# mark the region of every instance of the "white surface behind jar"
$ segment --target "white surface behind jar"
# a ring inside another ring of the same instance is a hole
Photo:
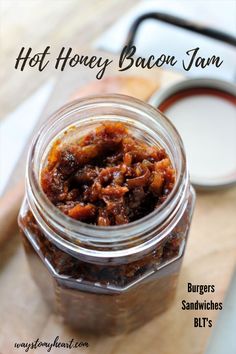
[[[236,294],[236,270],[235,270],[231,283],[230,287],[226,296],[226,298],[223,304],[223,309],[221,313],[220,311],[219,317],[209,341],[205,354],[236,354],[236,342],[235,338],[236,324],[236,308],[235,304]]]
[[[178,63],[170,70],[179,70],[187,76],[209,76],[231,81],[236,80],[235,57],[235,53],[234,48],[222,42],[159,21],[148,19],[141,24],[138,30],[135,40],[135,44],[137,48],[137,54],[146,58],[151,55],[158,56],[163,53],[176,56]],[[186,0],[162,0],[158,1],[152,0],[144,0],[126,14],[119,20],[95,42],[95,46],[112,52],[119,53],[123,47],[129,29],[131,24],[139,15],[152,11],[158,11],[176,16],[215,28],[230,34],[236,36],[236,23],[235,19],[236,9],[236,1],[232,0],[196,0],[192,1]],[[213,66],[203,69],[199,68],[193,68],[189,71],[184,71],[182,65],[182,59],[186,57],[185,52],[196,47],[200,47],[199,56],[210,56],[214,55],[221,56],[224,61],[219,70]]]

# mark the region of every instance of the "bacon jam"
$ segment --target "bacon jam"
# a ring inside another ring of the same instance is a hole
[[[47,223],[48,219],[33,213],[29,200],[25,200],[20,212],[19,223],[25,249],[33,278],[41,289],[44,297],[52,309],[61,316],[64,322],[77,330],[93,333],[114,335],[129,332],[149,321],[155,316],[167,309],[173,301],[194,205],[194,194],[190,188],[181,210],[181,217],[174,223],[163,226],[166,232],[165,236],[146,249],[121,257],[109,256],[109,251],[106,258],[93,257],[93,248],[91,248],[90,256],[72,253],[50,237],[49,232],[56,232],[52,225],[48,223],[49,231],[42,227],[42,219]],[[51,203],[69,217],[88,224],[106,227],[131,223],[144,217],[160,206],[170,194],[175,184],[176,174],[168,154],[158,143],[152,144],[150,138],[138,134],[135,129],[129,130],[128,126],[120,122],[107,121],[98,124],[92,129],[81,127],[70,127],[50,146],[40,173],[40,185]],[[163,225],[158,230],[151,229],[153,237],[157,236]],[[136,241],[142,245],[142,238],[137,236]],[[70,230],[65,229],[65,235],[70,234]],[[141,234],[137,226],[137,235]]]
[[[175,181],[175,172],[166,151],[159,146],[151,145],[131,134],[127,126],[120,122],[108,122],[102,124],[82,137],[76,137],[76,128],[72,128],[73,140],[68,143],[58,139],[53,145],[48,155],[47,162],[41,173],[41,183],[43,190],[52,203],[68,216],[86,223],[102,226],[108,226],[126,224],[141,218],[150,213],[162,203],[163,203],[173,188]],[[70,135],[70,130],[65,132],[63,136]]]

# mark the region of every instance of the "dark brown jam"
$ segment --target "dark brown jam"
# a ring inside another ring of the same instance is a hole
[[[42,227],[41,221],[49,222],[41,209],[42,221],[34,212],[27,200],[23,206],[19,218],[26,252],[32,274],[51,308],[63,318],[64,322],[81,331],[103,334],[116,334],[128,332],[142,325],[169,307],[174,297],[185,245],[190,225],[194,200],[193,192],[188,193],[179,218],[175,214],[166,225],[161,224],[152,229],[152,237],[159,236],[159,232],[165,230],[165,237],[159,239],[150,246],[123,257],[113,257],[108,250],[105,258],[71,253],[52,239],[50,234],[55,233],[53,225],[49,225],[49,231]],[[65,214],[72,218],[84,222],[85,228],[90,229],[86,223],[101,226],[109,226],[127,224],[142,218],[153,211],[167,199],[175,184],[175,171],[166,152],[161,146],[155,145],[130,132],[127,126],[122,123],[106,121],[90,131],[83,128],[69,128],[51,147],[41,173],[40,180],[43,191],[51,202]],[[142,245],[142,236],[137,226],[137,236],[134,237],[137,244]],[[70,230],[65,229],[65,234],[70,236]],[[81,226],[78,222],[78,236]],[[175,222],[171,224],[176,216]]]
[[[73,142],[67,143],[57,140],[50,150],[46,167],[41,172],[41,184],[44,191],[52,203],[68,216],[86,223],[102,226],[125,224],[141,218],[150,213],[165,200],[173,188],[175,181],[175,173],[168,156],[163,148],[149,145],[131,134],[126,126],[120,122],[105,122],[87,134],[76,139],[76,132],[73,132]],[[70,131],[64,133],[69,135]]]

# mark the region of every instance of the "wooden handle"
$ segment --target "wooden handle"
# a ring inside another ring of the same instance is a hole
[[[20,181],[8,191],[0,199],[0,223],[1,227],[0,228],[0,247],[13,235],[17,228],[17,220],[18,214],[20,207],[24,194],[24,182]]]

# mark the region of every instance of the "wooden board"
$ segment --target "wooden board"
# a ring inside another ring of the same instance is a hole
[[[24,253],[18,235],[15,235],[6,247],[0,251],[0,354],[25,353],[24,349],[14,349],[14,343],[31,342],[37,339],[53,342],[56,336],[60,336],[60,340],[66,342],[72,339],[89,342],[89,347],[65,351],[64,349],[53,348],[50,353],[123,354],[197,354],[204,353],[209,337],[216,321],[218,315],[217,311],[202,312],[181,310],[181,302],[184,298],[188,301],[203,300],[223,301],[235,264],[236,254],[236,187],[228,190],[208,193],[202,192],[197,194],[197,199],[192,226],[181,272],[175,301],[169,310],[141,328],[127,335],[115,337],[98,337],[76,333],[63,325],[55,315],[51,313],[45,304],[36,286],[30,276]],[[74,92],[86,82],[94,78],[94,72],[87,70],[73,70],[62,73],[61,78],[42,116],[43,119],[73,96]],[[144,71],[133,71],[128,74],[142,75],[153,78],[159,87],[180,79],[180,75],[159,70],[153,71],[148,72]],[[187,282],[198,284],[214,284],[216,289],[215,293],[204,296],[192,293],[187,293]],[[209,317],[213,322],[212,328],[193,328],[193,316]],[[25,160],[25,152],[14,174],[13,182],[19,179],[24,168]],[[32,353],[46,353],[46,350],[37,349],[28,352]]]

